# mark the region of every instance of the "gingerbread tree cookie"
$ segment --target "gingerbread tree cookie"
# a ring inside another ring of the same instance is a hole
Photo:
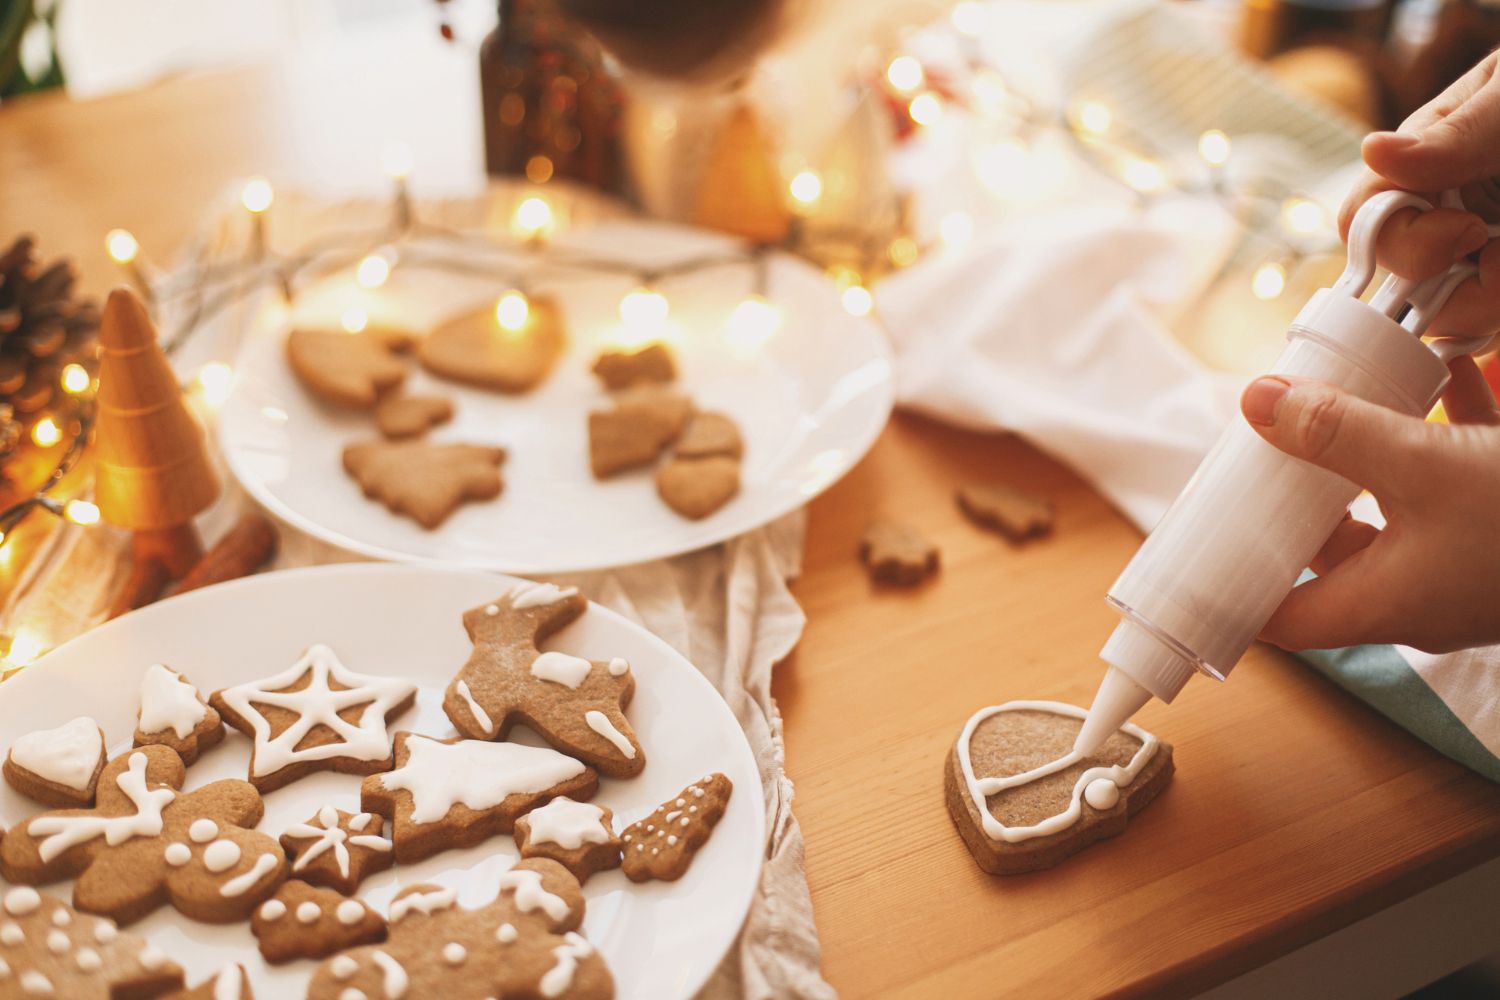
[[[624,854],[622,864],[623,872],[633,881],[642,882],[653,878],[666,881],[676,880],[686,872],[695,854],[708,840],[714,827],[723,815],[732,792],[732,783],[724,774],[714,773],[689,786],[677,797],[664,803],[648,816],[626,828],[621,837]]]
[[[367,497],[381,501],[391,512],[411,517],[426,529],[435,529],[465,502],[497,498],[503,488],[499,468],[507,456],[501,447],[463,443],[435,443],[422,439],[394,441],[378,440],[351,444],[343,451],[343,466]]]
[[[114,1000],[121,997],[155,997],[183,986],[183,970],[160,950],[137,935],[121,932],[112,920],[79,913],[64,902],[25,886],[7,890],[0,904],[0,997],[58,997],[70,1000]]]
[[[325,804],[309,822],[293,825],[282,834],[280,842],[292,859],[292,875],[314,885],[325,886],[351,896],[365,877],[390,868],[395,862],[392,841],[382,836],[383,819],[370,812],[352,814]]]
[[[421,395],[391,394],[382,398],[375,411],[376,428],[388,439],[397,439],[418,436],[433,427],[447,422],[453,418],[454,408],[452,401],[446,397],[434,395]]]
[[[96,787],[106,760],[103,732],[92,718],[78,717],[54,729],[33,732],[20,737],[12,745],[3,766],[4,776],[13,789],[37,802],[55,807],[86,806],[94,801]]]
[[[597,789],[597,773],[577,760],[546,748],[463,739],[440,741],[419,734],[397,733],[395,748],[396,769],[365,778],[361,789],[362,808],[391,818],[395,858],[402,863],[417,861],[450,848],[471,847],[492,836],[511,831],[518,816],[559,794],[588,799]]]
[[[634,679],[624,659],[596,662],[559,652],[540,652],[537,644],[581,616],[589,604],[575,589],[532,583],[519,585],[494,602],[468,610],[462,619],[475,649],[445,693],[443,708],[461,734],[476,739],[504,738],[512,725],[520,721],[539,733],[547,742],[611,777],[633,777],[645,767],[645,756],[624,712],[634,692]]]
[[[363,775],[389,769],[392,759],[386,721],[411,706],[417,686],[399,679],[358,674],[344,666],[329,647],[316,643],[291,667],[277,675],[215,692],[209,701],[229,725],[253,737],[249,779],[261,792],[270,792],[317,770]]]
[[[139,711],[134,740],[136,746],[159,744],[175,749],[186,765],[194,764],[201,752],[220,743],[225,735],[225,727],[219,713],[208,705],[196,688],[181,674],[160,663],[148,668],[142,679]]]
[[[250,784],[234,779],[219,780],[188,793],[180,792],[186,772],[179,756],[169,748],[153,745],[132,750],[108,763],[102,775],[94,809],[51,811],[15,826],[0,843],[0,870],[9,881],[37,885],[76,875],[72,903],[79,909],[129,923],[169,902],[187,917],[215,924],[243,919],[285,879],[287,864],[277,841],[252,829],[264,813],[260,795]]]
[[[621,839],[612,831],[612,810],[590,803],[579,802],[566,797],[559,797],[517,819],[513,836],[523,858],[540,857],[549,858],[561,864],[582,884],[595,872],[620,867]]]
[[[251,917],[251,928],[264,958],[272,964],[280,964],[299,958],[322,958],[349,947],[381,941],[386,938],[386,919],[360,900],[346,897],[332,890],[293,880],[283,884],[274,897],[264,902]]]
[[[247,972],[242,965],[231,963],[204,980],[189,988],[173,992],[165,996],[161,1000],[254,1000],[254,995]]]
[[[608,1000],[614,996],[613,978],[598,951],[578,933],[586,908],[578,882],[561,866],[547,859],[528,859],[500,876],[497,898],[478,910],[457,907],[455,890],[426,885],[409,886],[392,901],[388,942],[346,951],[322,963],[313,973],[308,992],[308,1000],[339,1000],[356,997],[540,997],[549,1000]]]

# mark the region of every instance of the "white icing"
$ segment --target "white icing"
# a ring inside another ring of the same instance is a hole
[[[358,969],[358,962],[350,956],[341,954],[335,957],[330,964],[329,970],[335,979],[345,981],[352,977]]]
[[[57,908],[52,915],[51,922],[58,927],[65,927],[71,924],[72,920],[72,916],[68,910],[64,908]]]
[[[370,835],[360,835],[349,838],[349,844],[383,852],[392,850],[392,841],[382,836]]]
[[[680,810],[674,810],[665,814],[664,820],[668,823],[680,816],[681,814]]]
[[[340,758],[371,761],[387,758],[391,752],[385,719],[387,712],[413,694],[416,686],[402,680],[361,675],[346,668],[328,647],[318,644],[311,646],[299,661],[282,673],[258,681],[221,690],[219,697],[251,725],[254,737],[252,776],[265,776],[295,763]],[[298,719],[273,738],[269,721],[252,705],[256,703],[280,707],[298,713]],[[332,730],[341,738],[336,742],[295,749],[309,732],[320,725]],[[366,706],[357,725],[344,720],[337,713],[362,704]],[[308,685],[296,691],[284,691],[310,673]],[[332,689],[329,681],[340,683],[342,690]]]
[[[170,729],[178,740],[186,739],[205,718],[206,708],[194,687],[165,665],[157,664],[148,668],[142,680],[140,710],[137,728],[142,734],[154,734]]]
[[[542,877],[538,872],[528,869],[513,869],[502,874],[499,881],[499,891],[512,891],[516,905],[524,913],[541,908],[552,921],[563,921],[571,910],[567,901],[543,888]]]
[[[485,614],[492,617],[497,615],[501,612],[499,606],[495,604],[489,604],[484,609]]]
[[[500,805],[509,795],[541,792],[585,772],[583,763],[550,749],[507,743],[466,740],[448,745],[424,736],[413,735],[407,738],[408,759],[402,766],[379,777],[385,789],[410,791],[413,799],[412,822],[419,824],[438,822],[458,803],[477,811]]]
[[[285,915],[287,908],[283,901],[274,898],[264,902],[259,911],[259,916],[263,919],[269,921],[279,920]]]
[[[1130,722],[1121,727],[1121,731],[1141,741],[1141,745],[1126,765],[1089,768],[1082,773],[1075,784],[1068,807],[1062,812],[1045,818],[1030,826],[1008,827],[995,818],[987,807],[987,797],[1020,786],[1066,769],[1084,758],[1075,749],[1054,761],[1015,775],[980,779],[975,776],[970,757],[970,742],[979,723],[992,716],[1007,711],[1028,711],[1047,712],[1082,720],[1086,718],[1086,710],[1060,702],[1022,700],[982,709],[969,719],[959,737],[957,751],[961,771],[971,800],[980,816],[983,830],[990,839],[1014,843],[1057,833],[1075,824],[1082,814],[1081,804],[1085,788],[1097,779],[1106,779],[1118,789],[1131,782],[1156,752],[1158,739]]]
[[[216,976],[213,989],[212,1000],[241,1000],[242,994],[242,978],[240,968],[235,964],[230,964],[221,969]]]
[[[456,901],[456,891],[452,889],[440,889],[426,892],[414,892],[396,899],[391,905],[389,913],[389,922],[394,923],[405,917],[410,911],[415,910],[429,916],[436,911],[450,908]]]
[[[371,953],[374,962],[383,972],[383,988],[389,1000],[400,1000],[404,995],[408,986],[408,978],[405,970],[398,961],[383,951],[378,950]]]
[[[555,964],[542,977],[539,982],[539,988],[542,995],[548,999],[559,997],[571,987],[578,965],[578,960],[591,954],[593,950],[591,946],[581,935],[570,931],[565,934],[564,943],[552,949]]]
[[[573,587],[562,588],[552,583],[523,583],[513,588],[509,593],[511,607],[519,610],[549,605],[576,595],[578,591]]]
[[[107,918],[101,918],[94,927],[94,935],[97,942],[101,944],[108,944],[114,941],[118,935],[117,925],[111,920]]]
[[[11,974],[11,969],[9,963],[2,959],[0,959],[0,981],[7,979]]]
[[[365,911],[364,906],[356,900],[350,899],[345,899],[338,904],[335,913],[337,920],[344,925],[352,925],[358,923],[363,918]]]
[[[20,737],[11,745],[10,758],[14,764],[47,781],[86,793],[103,757],[103,738],[97,723],[89,717],[78,717],[54,729],[29,733]]]
[[[532,844],[554,843],[567,850],[578,849],[585,843],[601,844],[608,842],[610,835],[603,825],[603,810],[596,805],[578,802],[565,797],[559,797],[526,815],[529,825],[528,842]]]
[[[46,940],[47,949],[55,954],[60,954],[68,950],[72,946],[69,936],[62,929],[53,929],[48,934]]]
[[[579,687],[592,668],[591,662],[585,659],[561,652],[549,651],[540,654],[531,665],[530,672],[533,676],[541,680],[559,684],[575,690]]]
[[[510,922],[503,922],[497,927],[495,935],[496,939],[499,943],[506,944],[514,942],[518,936],[518,931]]]
[[[1106,778],[1100,778],[1089,783],[1084,789],[1084,801],[1094,809],[1102,811],[1111,809],[1118,803],[1120,795],[1119,787],[1112,781]]]
[[[229,840],[220,839],[210,843],[204,852],[202,860],[206,868],[213,873],[222,872],[234,866],[239,860],[241,856],[241,847],[236,843]]]
[[[363,831],[375,817],[373,813],[362,812],[352,816],[348,824],[350,830],[357,832]]]
[[[675,800],[674,805],[679,809],[683,808],[686,804],[685,798],[679,798]]]
[[[611,676],[618,677],[624,675],[629,669],[628,661],[622,658],[616,657],[610,660],[608,664],[608,672]]]
[[[690,824],[690,820],[688,817],[684,817],[679,821],[681,827],[688,827]]]
[[[669,835],[666,839],[668,846],[675,846],[678,841],[678,837],[675,835]]]
[[[46,975],[36,970],[31,970],[22,974],[20,978],[20,985],[23,992],[30,995],[54,995],[54,986]]]
[[[10,890],[6,893],[3,902],[3,906],[6,912],[13,916],[25,916],[37,910],[41,903],[41,895],[32,887],[18,887]]]
[[[279,866],[280,860],[276,855],[265,853],[258,857],[251,869],[224,883],[220,888],[220,895],[231,898],[241,895],[250,889]]]
[[[314,824],[296,823],[286,831],[286,835],[295,838],[314,838],[315,842],[300,853],[293,865],[293,870],[300,872],[319,856],[331,850],[341,874],[346,879],[350,873],[350,856],[347,844],[380,851],[389,851],[393,847],[388,839],[374,835],[351,836],[339,826],[337,810],[332,806],[325,805],[320,809]],[[373,817],[366,812],[352,818],[349,825],[355,829],[364,829]]]
[[[627,759],[633,760],[636,756],[636,750],[633,744],[619,731],[605,714],[597,710],[589,710],[585,715],[585,721],[591,729],[606,739]]]
[[[166,965],[169,956],[153,945],[147,944],[137,953],[137,960],[142,967],[150,971],[159,969]]]
[[[6,921],[0,928],[0,942],[7,946],[13,946],[23,943],[25,939],[24,932],[20,926],[12,921]]]
[[[362,991],[356,988],[349,988],[342,991],[339,995],[339,1000],[368,1000],[367,995]]]
[[[457,942],[449,942],[444,947],[442,951],[442,957],[449,965],[458,965],[463,963],[467,956],[467,949],[461,944]]]
[[[75,963],[81,971],[88,972],[96,971],[102,967],[102,958],[95,949],[88,947],[80,947],[74,956]]]
[[[486,733],[494,732],[494,726],[491,718],[481,705],[473,698],[471,690],[465,680],[459,679],[455,686],[455,691],[464,702],[474,722]]]
[[[188,834],[190,839],[197,843],[206,843],[219,836],[219,827],[214,820],[207,818],[200,818],[193,821],[189,828]]]
[[[298,922],[305,924],[315,923],[320,917],[322,912],[318,903],[310,900],[299,904],[295,912],[295,916]]]

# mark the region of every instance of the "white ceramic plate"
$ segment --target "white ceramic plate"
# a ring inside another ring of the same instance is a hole
[[[231,468],[255,499],[286,521],[335,545],[371,556],[535,575],[629,564],[689,551],[733,537],[795,509],[836,481],[869,449],[888,418],[894,396],[890,348],[873,322],[847,314],[832,283],[802,261],[778,255],[768,260],[768,297],[782,313],[782,327],[761,345],[738,333],[730,316],[753,286],[750,266],[732,264],[662,282],[672,313],[662,333],[677,352],[683,386],[702,407],[726,411],[740,424],[747,441],[740,496],[697,523],[677,516],[658,499],[649,470],[599,483],[590,476],[587,455],[586,412],[607,402],[589,367],[601,348],[640,336],[621,327],[618,302],[634,283],[630,278],[548,270],[533,288],[557,297],[570,332],[567,352],[547,381],[528,395],[510,396],[441,382],[417,368],[407,384],[412,391],[440,391],[456,401],[456,419],[433,433],[434,440],[497,443],[509,449],[500,499],[462,507],[437,530],[429,531],[365,498],[340,467],[344,444],[375,434],[369,416],[322,406],[297,383],[284,360],[285,316],[263,315],[240,350],[234,390],[219,415],[220,440]],[[427,329],[444,316],[492,304],[508,283],[398,267],[387,286],[371,292],[341,276],[299,295],[293,320],[331,325],[352,305],[381,320]],[[733,247],[721,237],[667,225],[632,223],[593,227],[574,240],[594,256],[655,266]]]
[[[411,679],[421,685],[416,706],[393,721],[391,732],[408,729],[444,737],[455,733],[440,707],[443,688],[471,650],[460,620],[461,611],[494,598],[513,581],[478,573],[354,563],[268,574],[194,592],[122,617],[69,642],[4,684],[0,705],[0,735],[6,747],[21,734],[89,714],[103,726],[112,757],[131,746],[140,676],[151,663],[166,662],[206,691],[284,670],[312,642],[327,642],[352,670]],[[765,835],[758,772],[742,731],[721,697],[694,667],[659,639],[613,612],[596,606],[546,645],[595,659],[625,656],[639,681],[628,713],[649,760],[643,774],[628,781],[603,779],[596,801],[614,810],[618,827],[635,821],[706,772],[721,771],[735,784],[728,810],[685,876],[675,883],[631,884],[618,870],[594,875],[586,885],[585,936],[601,950],[615,977],[618,997],[645,1000],[693,996],[715,968],[743,924],[759,875]],[[165,907],[134,926],[188,969],[190,983],[234,960],[245,963],[262,997],[300,996],[315,963],[304,959],[276,969],[262,963],[247,922],[223,927],[196,923]],[[518,858],[512,838],[503,835],[475,848],[451,851],[368,878],[358,893],[383,913],[400,886],[427,881],[459,887],[460,904],[478,905],[493,899],[499,875]],[[261,830],[277,835],[290,824],[307,820],[324,802],[357,812],[359,778],[322,773],[268,794]],[[234,731],[188,770],[188,789],[225,777],[245,778],[250,741]],[[9,827],[41,809],[0,784],[0,821]],[[68,899],[70,883],[59,883],[43,890]],[[513,739],[540,744],[528,731],[519,728]]]

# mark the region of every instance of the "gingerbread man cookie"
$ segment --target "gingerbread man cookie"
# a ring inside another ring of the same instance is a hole
[[[137,935],[121,932],[113,921],[81,913],[63,902],[27,886],[8,889],[0,903],[0,997],[59,997],[68,1000],[114,1000],[125,997],[156,997],[183,986],[183,970],[162,951]]]
[[[381,817],[367,812],[352,814],[325,804],[309,822],[293,825],[282,834],[280,842],[292,859],[292,876],[312,884],[325,886],[351,896],[365,877],[390,868],[395,862],[392,841],[382,836],[384,822]]]
[[[408,864],[448,849],[473,846],[494,835],[510,832],[518,816],[553,797],[564,794],[587,799],[597,790],[597,772],[574,759],[549,749],[511,743],[458,739],[442,741],[414,733],[397,733],[395,770],[365,778],[360,795],[363,809],[391,818],[395,860]]]
[[[591,803],[578,802],[566,797],[559,797],[517,819],[513,835],[522,858],[540,857],[549,858],[561,864],[582,884],[595,872],[619,867],[621,858],[621,840],[613,831],[611,810]]]
[[[627,877],[636,883],[654,879],[671,881],[681,877],[688,869],[696,853],[708,840],[714,827],[723,815],[732,792],[732,783],[724,774],[714,773],[685,788],[678,796],[660,806],[648,816],[626,828],[621,837],[623,850],[622,868]]]
[[[254,995],[247,972],[242,965],[231,963],[191,988],[175,991],[162,998],[162,1000],[254,1000]]]
[[[219,713],[208,705],[196,688],[181,674],[160,663],[148,668],[142,679],[139,711],[134,740],[136,746],[159,744],[175,749],[186,765],[194,764],[201,752],[220,743],[224,739],[225,728]]]
[[[8,783],[18,792],[42,804],[56,807],[85,806],[94,802],[96,787],[106,760],[103,732],[92,718],[78,717],[56,728],[23,735],[13,743],[3,766],[3,773]]]
[[[251,918],[251,928],[263,957],[272,964],[280,964],[299,958],[322,958],[346,948],[385,940],[387,920],[361,900],[344,896],[335,891],[294,880],[283,884],[274,897],[262,903]]]
[[[460,733],[473,739],[503,739],[512,725],[520,721],[539,733],[547,742],[611,777],[630,778],[644,769],[645,757],[624,712],[635,690],[632,673],[623,658],[598,663],[557,651],[541,652],[537,644],[581,616],[589,604],[576,590],[543,583],[525,583],[491,603],[468,610],[462,619],[475,649],[445,693],[443,708]]]
[[[262,792],[270,792],[317,770],[363,775],[388,769],[393,761],[386,722],[413,704],[417,686],[400,679],[359,674],[344,666],[329,647],[316,643],[292,666],[278,675],[216,691],[209,701],[229,725],[253,737],[248,779]],[[362,707],[355,721],[349,718],[350,711]]]
[[[219,780],[188,793],[181,792],[186,768],[171,748],[153,745],[131,750],[109,762],[101,776],[95,808],[86,810],[66,810],[44,813],[12,828],[0,843],[0,872],[13,883],[40,884],[76,875],[72,904],[81,910],[106,916],[129,924],[168,902],[188,917],[214,924],[242,920],[285,879],[287,863],[277,841],[252,829],[264,813],[260,795],[250,784],[234,779]]]
[[[456,906],[456,891],[429,885],[413,885],[397,895],[391,906],[389,938],[384,944],[361,947],[334,956],[315,969],[308,990],[308,1000],[346,1000],[409,997],[524,997],[551,1000],[610,1000],[614,995],[613,978],[599,953],[579,932],[586,906],[578,883],[562,866],[545,859],[528,859],[501,875],[495,900],[473,911]]]

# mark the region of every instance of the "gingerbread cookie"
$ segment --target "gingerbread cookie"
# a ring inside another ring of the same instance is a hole
[[[120,931],[114,921],[81,913],[60,900],[25,886],[7,890],[0,903],[0,997],[57,997],[69,1000],[105,1000],[158,997],[183,986],[183,969],[143,937]]]
[[[624,712],[634,693],[634,678],[625,660],[591,661],[557,651],[540,652],[537,644],[584,614],[589,604],[574,588],[562,588],[542,582],[519,585],[492,603],[472,608],[464,614],[464,625],[474,646],[473,653],[445,692],[443,708],[461,734],[474,739],[504,739],[513,724],[524,723],[551,744],[611,777],[633,777],[645,767],[645,756]]]
[[[675,456],[679,458],[701,458],[719,456],[740,459],[743,453],[743,439],[737,424],[727,415],[712,411],[698,411],[691,417],[674,449]]]
[[[383,397],[376,407],[375,416],[377,428],[388,439],[406,438],[421,435],[431,428],[447,422],[453,418],[454,408],[450,399],[435,395],[418,395],[390,394]]]
[[[134,746],[154,744],[168,746],[177,752],[187,766],[193,764],[202,751],[219,744],[224,738],[225,728],[219,713],[208,705],[196,688],[181,674],[160,663],[148,668],[142,680],[137,726],[134,736]]]
[[[359,409],[372,409],[383,394],[393,390],[403,382],[407,373],[406,366],[396,354],[389,339],[367,333],[352,334],[339,331],[304,329],[293,329],[286,341],[287,358],[293,372],[306,388],[322,400],[338,406]]]
[[[562,321],[556,305],[549,297],[537,296],[529,300],[525,322],[518,331],[500,327],[494,307],[488,307],[444,322],[430,334],[419,350],[420,362],[434,375],[512,394],[531,390],[544,379],[562,353],[565,341]]]
[[[946,802],[959,834],[982,869],[993,874],[1011,874],[1048,868],[1094,843],[1122,832],[1131,818],[1163,789],[1173,773],[1172,747],[1130,723],[1111,736],[1097,753],[1084,757],[1072,749],[1087,712],[1069,704],[1046,701],[1015,701],[981,710],[969,719],[949,755],[945,769]]]
[[[545,859],[527,859],[501,875],[495,900],[474,910],[458,907],[455,890],[418,884],[399,892],[391,905],[389,939],[383,944],[355,948],[325,961],[314,971],[307,993],[309,1000],[348,1000],[401,997],[544,998],[548,1000],[610,1000],[614,995],[613,978],[598,951],[578,932],[586,907],[578,883],[562,866]]]
[[[628,878],[638,883],[653,879],[672,881],[678,879],[686,872],[696,853],[708,840],[714,827],[722,817],[732,793],[732,783],[724,774],[714,773],[685,788],[677,797],[663,804],[645,818],[627,827],[621,835],[623,853],[622,868]]]
[[[394,513],[408,516],[429,530],[440,526],[463,502],[492,499],[500,495],[502,484],[499,468],[507,456],[504,448],[464,443],[434,443],[423,440],[397,441],[374,440],[345,446],[342,465],[367,497],[380,501]]]
[[[963,513],[977,525],[995,531],[1015,543],[1047,534],[1051,531],[1054,515],[1052,502],[1008,487],[991,485],[969,485],[958,490],[956,500]]]
[[[406,732],[396,734],[396,769],[367,777],[360,788],[362,809],[391,818],[395,859],[402,863],[414,862],[451,848],[472,847],[495,835],[510,832],[518,816],[559,794],[588,799],[598,788],[597,772],[574,759],[547,748],[464,739],[441,740]]]
[[[247,972],[242,965],[231,963],[191,988],[175,991],[166,996],[161,1000],[254,1000],[254,995]]]
[[[565,797],[559,797],[517,819],[513,835],[522,858],[545,857],[562,864],[582,884],[595,872],[620,867],[621,839],[613,832],[611,809]]]
[[[283,884],[274,897],[262,903],[251,918],[251,929],[266,962],[280,964],[299,958],[322,958],[346,948],[386,940],[386,919],[361,900],[346,897],[331,889],[315,887],[293,879]]]
[[[248,778],[262,793],[272,791],[315,771],[326,770],[362,775],[388,769],[393,759],[386,727],[387,720],[414,704],[416,685],[394,678],[363,675],[347,669],[327,646],[315,644],[292,666],[278,675],[216,691],[209,701],[229,725],[254,738]]]
[[[634,351],[614,350],[605,351],[596,359],[592,367],[593,372],[609,390],[620,390],[639,383],[669,383],[676,379],[676,366],[671,353],[665,344],[657,342],[646,345]]]
[[[395,862],[391,841],[383,836],[383,819],[366,811],[354,815],[326,804],[309,822],[294,825],[281,835],[280,842],[292,859],[292,876],[312,884],[325,886],[351,896],[365,877],[390,868]]]
[[[17,792],[45,805],[60,807],[90,805],[94,800],[96,787],[106,760],[103,732],[92,718],[78,717],[54,729],[33,732],[19,737],[12,745],[3,766],[3,772],[7,781]]]
[[[596,478],[603,479],[624,471],[653,463],[664,449],[681,434],[691,413],[691,403],[684,395],[652,386],[643,386],[621,394],[612,409],[590,412],[588,419],[589,448],[591,471]]]
[[[76,875],[72,904],[79,909],[129,923],[169,902],[187,917],[216,924],[244,919],[286,876],[287,863],[275,839],[251,829],[264,814],[260,794],[248,783],[233,779],[219,780],[188,793],[181,792],[186,769],[172,749],[150,744],[112,759],[101,776],[95,808],[44,813],[12,828],[0,843],[0,872],[10,881],[37,885]]]
[[[715,513],[736,496],[740,488],[740,465],[738,459],[722,456],[702,458],[675,458],[663,465],[656,473],[657,491],[664,502],[677,513],[689,519],[698,520]]]
[[[873,522],[867,529],[860,543],[859,554],[871,577],[877,583],[913,587],[937,571],[939,564],[939,551],[919,532],[905,524],[885,520]]]

